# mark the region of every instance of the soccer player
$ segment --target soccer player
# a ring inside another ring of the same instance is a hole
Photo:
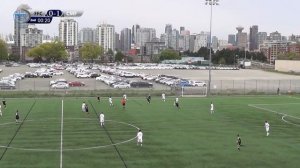
[[[86,103],[84,101],[82,104],[82,112],[86,112]]]
[[[177,97],[176,96],[175,101],[174,103],[177,108],[180,109],[179,104],[179,98]]]
[[[143,138],[143,132],[142,134],[141,130],[140,128],[137,134],[137,147],[140,143],[140,146],[142,146]]]
[[[16,120],[16,123],[19,123],[19,117],[20,119],[18,109],[16,112],[16,118],[15,116]]]
[[[162,101],[166,102],[165,101],[166,97],[165,99],[165,93],[162,93]]]
[[[89,114],[89,111],[88,106],[89,105],[85,104],[85,112]]]
[[[100,119],[100,124],[102,128],[104,125],[104,116],[103,112],[101,112],[99,117]]]
[[[147,98],[146,98],[148,103],[152,102],[151,101],[151,95],[149,94]]]
[[[112,106],[113,106],[113,102],[111,96],[109,98],[109,105]]]
[[[99,103],[100,101],[100,97],[98,95],[97,99]]]
[[[2,103],[4,107],[5,109],[6,107],[6,100],[3,100]]]
[[[126,99],[124,97],[121,99],[121,103],[123,107],[123,109],[125,109],[126,103]]]
[[[210,109],[210,113],[213,114],[214,112],[214,105],[211,101]]]
[[[266,136],[269,136],[269,132],[270,126],[268,122],[266,121],[265,120],[265,124],[266,134],[267,132]]]
[[[237,143],[236,141],[237,145],[237,149],[240,150],[241,144],[241,139],[238,133],[237,135]]]
[[[0,115],[2,118],[2,106],[0,104]]]
[[[123,97],[127,102],[127,95],[125,94],[124,93]]]

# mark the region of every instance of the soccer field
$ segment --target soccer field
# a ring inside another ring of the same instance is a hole
[[[3,115],[0,119],[0,168],[93,168],[97,167],[116,168],[212,168],[261,168],[271,167],[276,168],[295,168],[300,166],[299,154],[300,150],[300,136],[298,132],[300,128],[300,97],[292,96],[255,96],[251,97],[223,97],[201,98],[179,98],[181,109],[177,109],[173,104],[175,98],[169,98],[163,103],[159,97],[153,97],[151,103],[147,103],[146,98],[135,98],[129,97],[125,109],[121,107],[120,98],[113,97],[114,107],[109,107],[108,98],[102,98],[99,103],[96,98],[65,98],[7,99],[7,108],[2,107]],[[136,136],[138,128],[142,129],[144,142],[142,147],[136,145]],[[98,118],[100,111],[105,113],[105,127],[100,127]],[[241,150],[237,151],[236,140],[237,133],[241,135],[242,143]],[[270,123],[270,134],[267,138],[264,126],[265,119]],[[89,114],[81,112],[81,105],[84,101],[89,107]],[[16,124],[15,119],[15,113],[18,108],[20,116],[20,123]],[[215,106],[215,114],[210,114],[210,104],[212,100]]]

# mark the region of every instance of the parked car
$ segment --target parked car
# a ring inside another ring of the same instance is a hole
[[[204,87],[206,86],[206,83],[202,81],[191,81],[191,85],[193,86]]]
[[[130,88],[131,87],[129,83],[121,82],[116,83],[112,84],[113,88]]]
[[[80,73],[75,76],[78,78],[89,78],[91,76],[88,74],[84,73]]]
[[[41,73],[40,76],[42,78],[52,78],[52,75],[49,73]]]
[[[64,74],[62,71],[55,71],[54,70],[53,75],[60,76]]]
[[[16,86],[12,83],[4,81],[0,81],[0,89],[16,89]]]
[[[142,82],[131,82],[130,85],[131,87],[138,88],[147,87],[148,88],[153,87],[153,84],[148,82],[144,82],[140,81]]]
[[[61,83],[68,83],[66,79],[58,79],[50,81],[50,86],[54,84]]]
[[[100,76],[100,74],[95,73],[93,73],[91,74],[90,75],[91,78],[96,78]]]
[[[73,81],[68,83],[70,87],[76,87],[81,86],[85,86],[85,83],[83,82],[77,81]]]
[[[51,88],[56,89],[65,89],[69,88],[69,84],[68,83],[64,83],[60,82],[62,83],[58,83],[51,85]]]

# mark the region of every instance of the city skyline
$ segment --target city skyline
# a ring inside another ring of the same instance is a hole
[[[13,19],[13,13],[20,4],[28,4],[33,10],[47,10],[51,9],[72,10],[81,10],[85,13],[79,18],[74,18],[78,23],[79,29],[87,27],[94,28],[101,23],[105,23],[114,25],[118,34],[124,28],[131,28],[133,24],[138,24],[142,27],[148,27],[155,28],[158,36],[164,32],[165,24],[172,24],[172,27],[178,29],[183,26],[192,33],[198,33],[209,30],[209,21],[210,7],[205,4],[205,0],[190,0],[184,4],[182,1],[176,0],[169,2],[158,0],[147,1],[141,0],[124,0],[98,1],[94,0],[78,1],[67,0],[61,1],[58,0],[46,1],[42,3],[38,0],[15,0],[13,1],[3,1],[0,10],[1,17],[0,25],[6,25],[1,27],[0,34],[8,34],[13,33],[14,24]],[[300,24],[296,22],[297,18],[291,11],[296,11],[300,3],[298,0],[290,0],[287,5],[278,0],[269,0],[261,1],[255,0],[244,2],[233,0],[220,0],[220,6],[213,6],[213,18],[212,35],[216,36],[220,39],[227,39],[229,34],[237,33],[235,28],[240,25],[244,27],[248,34],[250,26],[255,25],[260,26],[258,31],[271,33],[277,31],[286,36],[293,34],[300,34],[299,28]],[[51,24],[45,25],[37,25],[38,28],[43,30],[45,34],[54,35],[58,35],[58,30],[59,18],[54,18]]]

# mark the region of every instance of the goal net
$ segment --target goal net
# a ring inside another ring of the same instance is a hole
[[[180,95],[182,97],[206,97],[207,95],[207,86],[197,86],[195,87],[178,87],[177,90],[177,95]]]

